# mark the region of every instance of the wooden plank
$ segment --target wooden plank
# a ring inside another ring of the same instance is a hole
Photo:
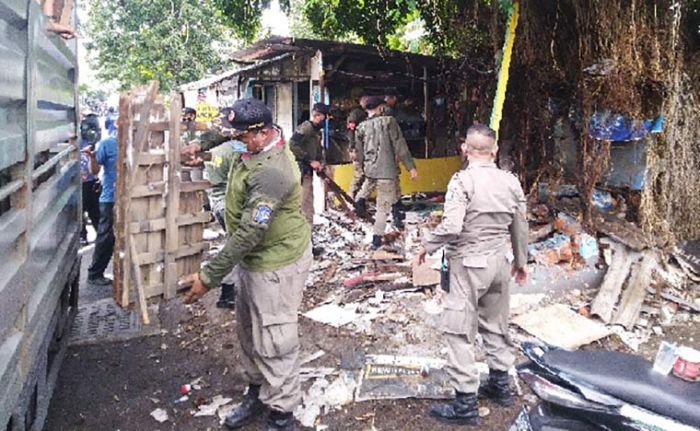
[[[139,303],[139,307],[141,312],[142,322],[147,325],[151,323],[150,322],[145,294],[142,282],[142,276],[140,266],[136,260],[137,259],[132,259],[133,270],[134,280],[136,288]],[[130,237],[130,249],[132,257],[137,255],[134,238]]]
[[[167,185],[165,181],[158,181],[160,182],[151,183],[143,185],[135,185],[130,187],[131,191],[130,195],[131,199],[136,198],[152,196],[161,195],[165,194],[166,185]]]
[[[164,183],[167,188],[167,178],[164,171],[166,167],[159,163],[158,165],[138,166],[138,169],[145,169],[149,183],[160,182]],[[148,206],[147,219],[154,219],[164,217],[166,213],[164,206],[164,202],[161,196],[152,196],[148,198]],[[151,231],[146,234],[147,248],[148,251],[159,251],[163,249],[165,242],[165,232],[161,231]],[[148,271],[144,288],[148,286],[161,284],[163,283],[164,273],[158,265],[150,265]],[[162,148],[165,138],[165,133],[161,131],[151,132],[148,150],[163,154],[166,154],[161,150],[154,150],[154,148]],[[161,103],[156,103],[153,107],[153,115],[156,119],[161,117],[163,108]]]
[[[187,246],[180,247],[172,253],[175,259],[178,259],[198,254],[208,249],[209,245],[207,242],[201,242],[196,244]],[[131,259],[136,261],[140,265],[147,265],[165,261],[166,252],[162,250],[155,252],[149,252],[139,253],[136,259]]]
[[[182,182],[180,186],[180,193],[188,193],[205,190],[211,187],[211,183],[205,180],[199,181]]]
[[[134,233],[138,233],[156,231],[166,230],[166,218],[159,218],[151,220],[144,220],[132,222],[129,227],[130,232]],[[207,223],[211,221],[211,214],[208,212],[201,212],[194,214],[188,214],[179,216],[176,221],[178,226],[186,226],[196,224]]]
[[[646,295],[646,290],[649,286],[652,280],[652,274],[653,270],[657,264],[656,258],[653,252],[648,250],[643,253],[642,260],[639,264],[635,265],[631,273],[630,279],[626,288],[623,294],[616,314],[613,323],[622,325],[629,330],[633,328],[639,316],[644,299]]]
[[[599,291],[591,306],[591,314],[599,316],[606,324],[611,322],[613,310],[629,273],[631,265],[639,258],[639,253],[628,250],[625,245],[617,243],[612,243],[613,253],[612,260]]]
[[[114,275],[113,292],[114,299],[120,306],[125,307],[129,305],[130,275],[130,251],[126,239],[128,228],[127,212],[129,204],[129,189],[127,185],[127,180],[130,174],[127,168],[127,164],[131,134],[131,101],[132,95],[128,93],[120,94],[118,126],[118,150],[117,167],[116,200],[120,204],[115,206],[115,252],[113,258]]]
[[[180,115],[181,109],[180,98],[173,94],[170,110],[168,149],[168,155],[169,161],[167,175],[168,186],[167,191],[165,246],[164,264],[165,268],[164,285],[164,298],[169,299],[176,297],[178,275],[177,271],[176,254],[179,246],[179,226],[177,222],[180,204],[180,176],[177,171],[181,169],[180,156]]]
[[[642,251],[650,246],[650,242],[640,228],[628,222],[619,219],[613,215],[604,213],[594,208],[595,214],[593,218],[593,226],[595,230],[604,234],[635,251]]]
[[[156,121],[150,122],[149,120],[147,127],[150,132],[164,132],[169,130],[170,126],[169,121]],[[142,121],[140,120],[134,122],[134,127],[137,128],[142,127]]]
[[[137,156],[137,161],[138,165],[160,165],[165,164],[166,160],[166,155],[161,153],[147,152],[142,152]]]

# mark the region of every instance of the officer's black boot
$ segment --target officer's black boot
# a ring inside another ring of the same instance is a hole
[[[235,308],[236,291],[234,284],[227,284],[221,283],[221,292],[220,297],[216,305],[219,308],[226,308],[231,309]]]
[[[361,218],[368,218],[368,215],[366,205],[366,200],[362,198],[355,200],[355,204],[354,206],[356,215]]]
[[[226,416],[225,420],[225,424],[228,428],[233,429],[240,428],[250,423],[263,412],[265,408],[263,403],[259,399],[260,385],[249,385],[247,394],[245,396],[242,404]]]
[[[295,420],[291,412],[281,412],[273,410],[269,414],[265,427],[265,431],[294,431],[297,429],[296,425]]]
[[[382,236],[378,235],[373,235],[372,243],[371,248],[374,250],[376,250],[380,248],[382,244]]]
[[[480,421],[477,400],[477,395],[473,393],[468,394],[460,392],[456,392],[456,396],[454,400],[448,403],[436,404],[431,407],[430,415],[442,422],[451,424],[472,425],[478,425]]]
[[[512,406],[514,403],[513,395],[510,386],[510,377],[507,371],[490,370],[488,380],[480,385],[478,393],[479,397],[489,398],[498,404],[504,406]]]
[[[403,207],[400,201],[392,205],[392,221],[394,226],[398,229],[404,229],[404,224],[405,214],[403,211]]]

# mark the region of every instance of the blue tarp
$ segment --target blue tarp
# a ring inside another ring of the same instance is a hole
[[[591,117],[589,125],[589,135],[595,139],[608,140],[616,142],[627,141],[635,141],[643,139],[649,133],[661,133],[663,126],[663,116],[659,115],[656,119],[647,119],[643,120],[633,119],[621,114],[608,111],[594,113]]]

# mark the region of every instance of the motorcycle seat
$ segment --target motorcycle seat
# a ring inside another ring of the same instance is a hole
[[[605,351],[570,351],[553,349],[546,352],[541,359],[546,366],[558,370],[570,378],[589,385],[625,402],[639,406],[658,414],[672,418],[692,426],[700,427],[700,382],[688,382],[671,375],[663,375],[654,371],[650,362],[639,356],[619,352]]]

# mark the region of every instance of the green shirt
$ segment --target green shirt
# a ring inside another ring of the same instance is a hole
[[[315,127],[308,119],[298,126],[290,141],[290,147],[296,159],[301,165],[305,165],[312,161],[323,161],[323,149],[321,141],[321,133],[320,129]]]
[[[299,172],[289,147],[281,140],[277,146],[267,151],[252,155],[245,154],[232,162],[227,184],[225,218],[227,231],[229,236],[224,247],[200,272],[201,281],[209,288],[218,286],[223,278],[239,263],[246,271],[263,272],[273,271],[288,265],[302,257],[310,241],[311,229],[301,211],[301,187],[299,181]]]

